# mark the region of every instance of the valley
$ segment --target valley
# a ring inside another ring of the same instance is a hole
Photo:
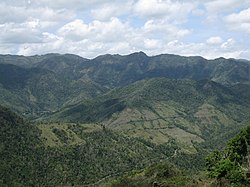
[[[181,180],[179,186],[189,180],[193,180],[196,186],[211,184],[211,180],[203,176],[201,181],[192,177],[206,167],[205,157],[214,149],[222,149],[228,141],[249,125],[250,117],[250,62],[241,60],[220,58],[212,60],[207,60],[201,57],[186,57],[168,54],[149,56],[142,52],[125,55],[102,55],[92,59],[87,59],[71,54],[53,54],[30,56],[0,55],[0,103],[1,142],[0,147],[1,163],[0,170],[1,175],[0,186],[33,186],[37,184],[41,186],[78,186],[95,184],[113,186],[121,186],[125,184],[123,180],[131,181],[135,183],[149,175],[150,180],[146,180],[143,186],[151,184],[155,179],[155,173],[167,170]],[[167,183],[171,184],[177,181],[171,178]],[[171,171],[168,167],[169,162],[174,165]],[[132,175],[128,178],[124,177],[125,174]],[[193,176],[184,173],[193,173]]]

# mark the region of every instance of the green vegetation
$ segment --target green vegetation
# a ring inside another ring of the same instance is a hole
[[[250,164],[249,156],[250,154],[249,143],[250,145],[250,126],[246,127],[248,128],[242,130],[241,133],[229,141],[224,149],[220,151],[216,150],[212,153],[206,158],[206,166],[208,174],[211,178],[215,178],[217,183],[230,183],[236,186],[249,186],[250,184],[249,180]]]
[[[221,58],[213,60],[207,60],[201,57],[184,57],[168,54],[149,57],[142,52],[124,56],[118,55],[103,55],[93,59],[85,59],[75,55],[68,54],[64,55],[56,54],[38,55],[29,57],[10,55],[0,55],[0,92],[1,90],[0,100],[3,105],[12,109],[31,118],[35,118],[45,116],[66,106],[73,105],[81,101],[88,101],[93,99],[114,88],[126,86],[139,80],[142,80],[159,77],[164,77],[172,79],[211,80],[226,85],[249,83],[249,62],[232,59],[225,59]]]
[[[36,180],[38,176],[42,170],[37,169],[43,169],[40,162],[35,162],[35,160],[45,159],[44,155],[39,153],[43,150],[40,149],[41,143],[37,137],[39,136],[39,131],[34,127],[25,122],[24,120],[8,110],[8,109],[0,107],[0,156],[0,186],[18,186],[22,184],[26,184],[28,186],[37,182]]]
[[[174,154],[176,147],[173,142],[169,144],[158,146],[147,141],[132,138],[116,133],[97,125],[83,124],[42,124],[32,125],[5,108],[0,107],[0,128],[1,132],[0,161],[0,186],[30,186],[39,185],[43,186],[80,185],[92,183],[107,177],[117,176],[121,175],[125,172],[144,167],[161,159],[165,159]]]
[[[205,163],[204,156],[207,154],[197,146],[198,153],[191,156],[180,151],[173,138],[166,144],[157,145],[143,139],[136,139],[116,133],[102,126],[95,124],[76,124],[72,123],[42,124],[31,125],[7,109],[0,106],[0,127],[1,133],[0,158],[0,186],[32,186],[36,185],[47,186],[68,186],[90,184],[113,186],[150,186],[155,185],[166,186],[203,186],[217,184],[225,185],[230,183],[239,184],[247,186],[249,166],[248,158],[249,154],[248,146],[250,138],[250,127],[244,130],[229,142],[223,151],[217,151],[208,156]],[[209,179],[202,175],[193,173],[202,170],[202,163],[206,164],[209,176],[216,179],[216,181]],[[115,178],[124,174],[128,173],[127,175],[113,180]],[[187,173],[186,171],[191,171],[191,175]],[[170,160],[173,165],[169,165]]]
[[[201,170],[197,173],[191,172],[186,172],[187,170],[183,169],[181,170],[175,167],[176,165],[164,162],[160,162],[147,167],[141,170],[134,171],[127,174],[121,177],[111,180],[102,185],[106,186],[119,187],[125,186],[128,187],[143,186],[141,187],[154,186],[159,186],[163,187],[172,186],[180,187],[185,186],[196,187],[207,186],[211,187],[216,186],[224,186],[222,187],[231,186],[249,186],[250,184],[249,171],[250,173],[249,157],[250,153],[249,149],[250,133],[250,126],[246,127],[237,135],[229,141],[224,149],[220,151],[216,150],[207,156],[205,160],[207,177]],[[180,161],[184,158],[179,158],[178,161]],[[192,158],[188,157],[189,161]]]
[[[169,187],[167,186],[176,187],[180,187],[184,186],[189,187],[195,187],[208,186],[211,182],[211,181],[202,176],[195,175],[191,176],[191,175],[183,172],[176,168],[175,166],[168,163],[158,163],[150,166],[142,170],[132,172],[127,175],[111,181],[105,184],[104,186],[119,187],[149,187],[154,186]]]
[[[221,58],[213,60],[207,60],[201,57],[183,57],[175,55],[161,55],[149,57],[142,52],[124,56],[118,55],[105,55],[92,59],[85,59],[75,55],[50,54],[30,57],[6,55],[0,55],[0,139],[0,186],[66,186],[101,185],[108,181],[110,186],[205,186],[248,185],[249,158],[249,128],[244,130],[227,144],[226,148],[222,149],[228,140],[235,136],[243,128],[249,124],[250,116],[250,100],[249,61]],[[198,173],[206,167],[210,178]],[[215,148],[220,150],[213,153],[204,159]]]
[[[238,93],[234,87],[224,86],[212,81],[175,80],[164,78],[154,78],[152,79],[138,81],[125,87],[115,89],[103,95],[98,97],[93,102],[84,102],[74,106],[66,107],[45,119],[45,120],[71,122],[94,123],[101,123],[107,127],[118,132],[121,132],[129,136],[143,138],[156,144],[163,144],[167,142],[171,139],[175,139],[182,151],[189,153],[197,153],[194,143],[201,143],[205,141],[210,141],[218,137],[222,137],[220,143],[224,143],[230,138],[234,136],[245,123],[244,122],[250,114],[250,95],[241,91]],[[209,145],[218,145],[212,143]],[[243,92],[244,96],[240,96]]]

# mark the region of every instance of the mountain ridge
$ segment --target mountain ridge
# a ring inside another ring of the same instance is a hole
[[[126,134],[135,137],[144,138],[157,144],[163,144],[172,138],[176,139],[182,143],[190,141],[189,146],[194,147],[192,141],[202,142],[211,139],[213,135],[223,133],[225,129],[239,124],[249,116],[250,110],[249,94],[244,97],[239,97],[239,93],[233,89],[209,80],[198,81],[188,80],[176,80],[164,78],[155,78],[138,81],[125,87],[114,89],[97,98],[92,102],[83,102],[76,105],[66,107],[44,119],[55,121],[90,123],[101,123],[106,127]],[[192,147],[190,150],[195,151]]]
[[[36,184],[47,186],[68,186],[88,184],[113,176],[121,175],[128,171],[142,168],[146,165],[162,160],[169,161],[179,167],[188,170],[195,170],[204,168],[204,157],[211,149],[223,147],[226,141],[238,133],[240,129],[247,125],[250,118],[250,65],[248,61],[220,58],[213,60],[207,60],[201,57],[187,57],[165,54],[154,56],[148,56],[142,52],[126,55],[102,55],[92,59],[87,59],[74,55],[50,54],[30,57],[20,56],[0,55],[0,104],[27,118],[25,119],[0,106],[0,129],[1,133],[0,154],[3,158],[0,165],[1,174],[0,184],[32,186]]]

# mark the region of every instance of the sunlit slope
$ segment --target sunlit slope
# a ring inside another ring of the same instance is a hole
[[[122,132],[130,136],[144,138],[158,144],[164,143],[168,141],[172,138],[176,139],[179,143],[188,149],[193,150],[193,142],[202,142],[207,139],[216,134],[221,133],[227,129],[236,126],[249,116],[250,109],[249,105],[248,94],[244,93],[241,97],[242,91],[233,87],[227,87],[211,81],[176,80],[164,78],[155,78],[136,82],[126,87],[113,90],[91,102],[84,102],[78,105],[64,108],[63,110],[54,114],[50,120],[56,120],[80,122],[97,122],[102,124],[111,129]],[[245,89],[249,85],[244,85]]]

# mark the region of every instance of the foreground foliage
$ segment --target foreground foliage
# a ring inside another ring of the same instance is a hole
[[[161,163],[154,164],[142,170],[134,172],[110,182],[107,186],[116,187],[150,187],[154,186],[163,187],[184,187],[182,186],[191,187],[199,187],[208,185],[211,182],[199,176],[193,175],[194,176],[189,175],[178,169],[173,165],[168,163],[163,162]]]
[[[238,135],[229,141],[227,145],[224,149],[220,151],[216,150],[212,153],[206,158],[206,166],[208,174],[211,178],[216,178],[218,183],[224,180],[229,183],[236,185],[250,185],[249,179],[250,167],[250,162],[249,158],[250,152],[249,146],[250,142],[250,126],[246,127],[248,128],[242,130]]]

